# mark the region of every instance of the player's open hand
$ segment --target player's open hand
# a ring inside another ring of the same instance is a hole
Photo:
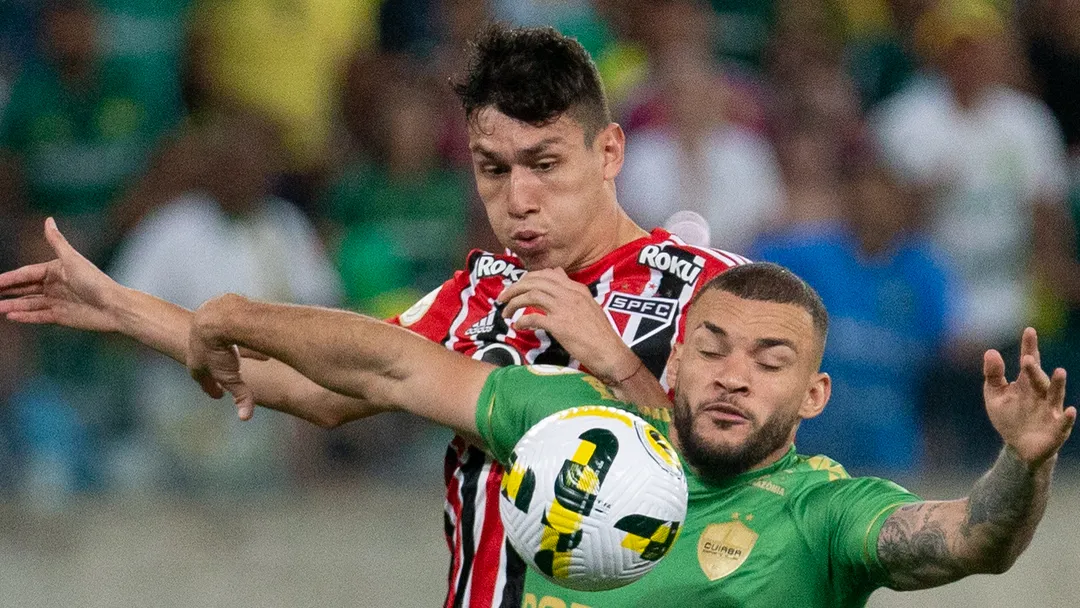
[[[1028,327],[1022,336],[1019,376],[1014,382],[1007,382],[1004,362],[997,350],[987,351],[984,356],[984,400],[991,421],[1008,446],[1012,447],[1020,458],[1033,466],[1037,466],[1054,456],[1069,436],[1077,415],[1076,407],[1064,408],[1066,374],[1064,369],[1057,368],[1050,377],[1042,370],[1036,331]]]
[[[45,221],[45,238],[57,257],[49,262],[30,265],[0,274],[0,314],[15,322],[39,324],[54,324],[95,331],[117,331],[119,324],[108,303],[115,301],[116,295],[122,288],[72,247],[58,229],[54,220],[50,218]]]
[[[221,337],[218,330],[224,309],[228,307],[228,299],[236,296],[226,295],[209,300],[196,310],[189,338],[187,364],[189,371],[205,393],[216,399],[223,397],[226,392],[232,394],[240,420],[249,420],[254,412],[255,403],[254,394],[243,378],[241,372],[241,349]],[[244,356],[253,356],[251,352]]]
[[[523,313],[512,322],[515,329],[543,330],[552,336],[576,359],[594,375],[610,385],[633,374],[640,365],[640,361],[615,331],[607,317],[586,286],[570,279],[562,269],[545,269],[527,272],[519,281],[507,287],[498,297],[499,302],[505,304],[503,316],[510,320]],[[528,307],[542,312],[524,312]]]

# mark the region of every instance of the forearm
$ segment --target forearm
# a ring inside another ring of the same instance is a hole
[[[112,299],[110,313],[116,321],[116,327],[118,332],[185,365],[189,333],[193,323],[194,313],[180,306],[137,290],[121,287]]]
[[[1012,565],[1029,543],[1045,509],[1055,457],[1035,467],[1023,462],[1011,448],[1006,448],[991,469],[975,485],[966,499],[950,501],[930,501],[904,506],[891,515],[882,527],[878,540],[878,557],[889,573],[890,587],[900,590],[921,589],[945,584],[972,574],[1005,572]]]
[[[644,365],[640,360],[635,370],[628,378],[613,382],[610,386],[617,398],[640,407],[651,408],[669,408],[671,404],[668,395],[659,382]]]
[[[324,388],[282,362],[274,360],[262,361],[244,359],[242,368],[244,376],[255,395],[255,400],[259,405],[301,418],[320,426],[329,428],[382,411],[367,402],[335,393]],[[194,313],[182,307],[139,291],[124,288],[116,295],[114,312],[119,332],[185,365],[190,331],[194,321]]]
[[[1057,459],[1056,455],[1039,465],[1032,465],[1023,461],[1012,448],[1007,446],[1002,452],[995,464],[974,486],[967,500],[967,511],[961,534],[972,561],[982,563],[991,571],[1003,571],[1011,566],[1031,541],[1038,523],[1043,516],[1048,499],[1052,473]]]
[[[243,359],[241,368],[243,376],[254,393],[255,402],[262,406],[303,419],[324,428],[332,428],[385,411],[385,409],[365,400],[336,393],[321,386],[282,362],[272,359],[265,361]]]
[[[192,332],[192,341],[218,347],[236,344],[276,359],[325,389],[353,399],[355,417],[387,409],[402,409],[468,434],[475,434],[475,405],[491,366],[448,351],[402,328],[351,312],[304,306],[261,303],[230,295],[215,299],[199,309]],[[312,398],[293,401],[307,409],[315,406]]]

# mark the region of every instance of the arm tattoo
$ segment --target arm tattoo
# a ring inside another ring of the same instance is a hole
[[[951,504],[946,502],[923,502],[901,507],[888,518],[881,529],[878,540],[878,558],[890,574],[890,586],[896,589],[914,589],[923,588],[951,580],[950,575],[957,570],[958,561],[952,550],[947,522]]]
[[[1005,448],[993,468],[976,483],[967,499],[917,503],[900,508],[887,519],[880,532],[877,545],[879,560],[889,573],[889,586],[895,589],[918,589],[944,584],[974,573],[1001,572],[1008,568],[1028,544],[1045,507],[1053,462],[1033,472],[1010,448]]]
[[[968,536],[972,533],[974,527],[983,524],[991,524],[995,530],[1007,533],[1008,529],[1022,523],[1028,516],[1036,491],[1036,481],[1027,464],[1021,461],[1012,449],[1006,448],[1001,454],[991,471],[976,483],[969,497],[968,518],[963,532]]]

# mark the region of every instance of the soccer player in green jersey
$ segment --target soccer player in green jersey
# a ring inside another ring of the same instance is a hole
[[[984,356],[986,413],[1006,444],[995,464],[963,500],[924,501],[886,480],[849,477],[840,465],[823,456],[797,456],[793,442],[800,421],[820,413],[829,399],[830,380],[819,368],[827,330],[827,315],[816,293],[797,276],[773,264],[750,264],[720,274],[701,291],[688,314],[686,342],[673,348],[668,375],[676,395],[673,410],[640,411],[668,434],[689,469],[690,507],[679,541],[651,574],[635,584],[613,591],[589,593],[562,589],[533,574],[527,578],[524,606],[626,607],[631,606],[861,606],[875,588],[918,589],[944,584],[974,573],[1004,573],[1027,546],[1044,511],[1058,450],[1071,433],[1076,408],[1064,408],[1065,370],[1042,371],[1034,329],[1023,333],[1019,378],[1008,383],[1001,354],[989,350]],[[598,404],[622,406],[599,383],[582,374],[541,375],[526,367],[499,368],[457,355],[404,330],[355,314],[316,308],[258,303],[236,296],[222,296],[198,309],[191,334],[189,364],[196,379],[212,394],[248,395],[239,372],[238,346],[276,358],[330,390],[355,397],[358,409],[406,409],[481,441],[504,461],[517,441],[535,423],[553,412],[577,406]]]

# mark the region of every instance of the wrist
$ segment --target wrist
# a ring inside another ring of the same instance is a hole
[[[241,329],[235,320],[246,318],[242,311],[250,302],[244,297],[236,294],[228,293],[207,301],[195,311],[192,330],[195,335],[206,342],[232,344],[242,342],[242,337],[238,335]]]
[[[1015,462],[1017,466],[1022,467],[1030,473],[1034,473],[1043,467],[1047,465],[1053,466],[1057,458],[1057,451],[1048,456],[1044,455],[1040,455],[1034,456],[1025,454],[1014,446],[1006,443],[1003,452],[1003,457]]]

